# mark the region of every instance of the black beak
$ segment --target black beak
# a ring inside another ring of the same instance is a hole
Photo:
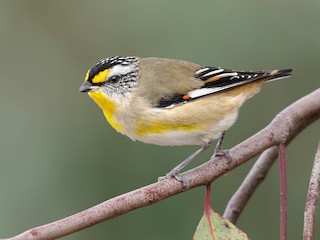
[[[93,87],[91,83],[87,81],[85,82],[80,86],[79,91],[82,92],[89,92]]]

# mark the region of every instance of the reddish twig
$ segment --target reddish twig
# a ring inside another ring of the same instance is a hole
[[[286,240],[287,232],[287,195],[286,174],[286,148],[284,144],[280,144],[278,149],[279,161],[280,182],[280,239],[282,240]]]
[[[284,142],[295,132],[294,130],[302,125],[306,126],[317,120],[320,116],[320,88],[294,103],[276,116],[274,120],[265,128],[240,144],[229,150],[233,161],[221,156],[214,158],[198,167],[183,173],[183,177],[190,180],[190,189],[202,185],[206,185],[225,173],[242,164],[266,149]],[[174,195],[181,193],[185,190],[182,184],[174,179],[168,179],[141,188],[116,197],[91,208],[52,223],[31,229],[17,236],[9,239],[16,240],[24,240],[31,239],[35,240],[44,239],[55,239],[75,232],[111,218],[113,218],[138,208],[150,205],[157,202]]]
[[[211,207],[211,195],[210,197],[211,191],[211,184],[208,184],[207,186],[206,184],[205,197],[204,212],[208,220],[208,223],[210,228],[210,232],[212,239],[212,240],[216,240],[215,234],[215,230],[213,224],[213,222],[211,220],[211,211],[213,211]]]
[[[315,218],[316,206],[318,198],[318,196],[320,188],[320,143],[319,143],[311,175],[309,186],[305,208],[304,215],[304,223],[303,236],[303,240],[313,240],[314,238],[314,230]]]

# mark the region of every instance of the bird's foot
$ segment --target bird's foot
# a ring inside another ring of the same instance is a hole
[[[226,157],[229,163],[231,162],[232,158],[231,154],[229,150],[218,150],[220,151],[216,151],[214,154],[214,157],[220,157],[218,156],[222,157]]]
[[[182,183],[183,187],[183,190],[185,190],[189,189],[190,183],[189,185],[189,180],[183,175],[178,171],[175,169],[173,169],[164,176],[159,177],[158,180],[158,181],[162,181],[168,179],[174,178],[178,181]]]

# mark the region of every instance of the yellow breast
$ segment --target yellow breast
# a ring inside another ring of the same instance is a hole
[[[88,93],[91,98],[96,102],[103,111],[105,117],[111,126],[117,131],[123,133],[123,126],[117,121],[116,120],[114,115],[116,110],[116,105],[107,97],[100,91],[93,91]]]

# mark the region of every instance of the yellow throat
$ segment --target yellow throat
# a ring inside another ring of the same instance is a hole
[[[114,114],[116,110],[116,105],[107,97],[100,91],[93,91],[88,93],[89,95],[103,111],[105,117],[111,126],[117,131],[121,133],[123,133],[123,127],[120,123],[115,120],[114,115]]]

